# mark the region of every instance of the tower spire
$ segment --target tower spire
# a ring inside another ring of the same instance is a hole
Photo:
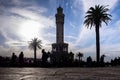
[[[58,0],[59,7],[61,7],[61,3],[62,5],[61,1],[62,0]]]

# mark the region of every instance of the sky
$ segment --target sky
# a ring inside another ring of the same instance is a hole
[[[87,29],[83,23],[85,19],[84,18],[86,12],[90,7],[94,7],[96,5],[103,5],[110,9],[108,13],[112,15],[111,19],[113,19],[107,24],[109,25],[105,25],[103,22],[101,29],[100,27],[100,33],[101,55],[105,54],[107,60],[116,57],[120,55],[120,27],[120,18],[119,14],[120,10],[120,0],[0,0],[0,55],[3,56],[11,56],[14,51],[18,56],[21,51],[25,52],[24,53],[25,57],[33,57],[33,51],[28,48],[29,42],[32,39],[36,37],[41,40],[42,40],[42,48],[47,50],[45,51],[51,51],[51,44],[56,42],[56,29],[55,18],[56,10],[60,5],[63,9],[63,13],[65,14],[64,31],[64,42],[69,43],[69,52],[71,51],[76,54],[81,51],[84,55],[84,57],[92,56],[93,59],[95,59],[96,53],[96,48],[95,43],[96,45],[95,36],[95,31],[94,27],[91,29]],[[41,50],[37,50],[37,57],[40,58],[41,56]]]

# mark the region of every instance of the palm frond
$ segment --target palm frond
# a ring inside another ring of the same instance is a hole
[[[106,6],[95,5],[95,7],[90,7],[88,11],[86,13],[85,19],[84,23],[86,27],[91,29],[93,26],[97,27],[101,27],[102,22],[104,22],[107,26],[108,22],[112,19],[110,17],[112,16],[106,12],[110,11],[108,10],[110,9],[106,8]],[[98,24],[99,24],[99,26],[95,26]]]
[[[29,44],[29,48],[32,49],[34,49],[36,46],[36,50],[37,48],[41,49],[42,47],[42,41],[40,40],[37,39],[39,38],[35,38],[31,40]]]

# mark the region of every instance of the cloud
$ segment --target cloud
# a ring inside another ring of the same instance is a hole
[[[85,13],[90,7],[94,7],[96,5],[110,5],[108,6],[111,10],[113,8],[118,0],[106,0],[108,1],[100,0],[82,0],[84,8]]]
[[[28,9],[24,8],[12,7],[14,8],[9,9],[8,14],[12,14],[9,16],[5,15],[1,15],[1,17],[0,21],[3,22],[1,25],[2,28],[1,29],[2,32],[4,32],[4,36],[6,36],[6,38],[10,36],[10,34],[13,35],[19,36],[19,33],[15,31],[18,30],[19,30],[22,24],[24,24],[26,22],[30,21],[34,22],[33,21],[37,23],[41,24],[41,26],[39,26],[39,29],[43,28],[46,29],[52,27],[54,27],[54,19],[51,17],[47,17],[42,14],[43,12],[47,10],[47,9],[44,8],[44,10],[42,7],[40,8],[42,12],[39,12],[39,9],[35,11],[34,7],[33,6],[34,11],[30,9],[33,9],[31,8]],[[7,23],[6,25],[6,21],[7,19]],[[27,25],[26,27],[28,27]]]
[[[0,3],[2,7],[0,9],[0,22],[1,22],[0,26],[0,30],[1,36],[3,36],[5,38],[4,42],[0,42],[7,46],[7,48],[5,48],[2,44],[1,47],[0,54],[6,56],[11,56],[9,54],[13,52],[19,53],[20,51],[24,50],[25,53],[33,53],[34,52],[30,52],[27,48],[28,44],[27,41],[32,39],[25,38],[28,37],[29,33],[25,34],[25,32],[23,35],[21,30],[25,29],[27,29],[23,31],[25,31],[29,30],[30,26],[31,26],[35,27],[32,29],[34,30],[38,22],[40,24],[37,29],[39,29],[34,33],[30,32],[33,34],[37,34],[38,38],[42,40],[44,47],[48,42],[49,44],[51,40],[53,36],[54,35],[49,35],[49,38],[47,39],[44,37],[48,35],[46,34],[42,35],[45,31],[49,33],[49,29],[54,29],[55,25],[54,20],[54,16],[49,16],[45,14],[48,13],[48,9],[44,7],[36,5],[35,3],[30,1],[31,2],[26,1],[28,2],[21,0],[23,1],[17,0],[11,0],[10,4],[9,2],[8,4],[9,0],[2,0]],[[22,29],[23,24],[27,24],[32,22],[35,25],[25,26],[23,27],[26,27]],[[13,49],[10,48],[12,47]],[[30,54],[26,54],[28,55]],[[34,39],[34,36],[33,37]]]
[[[94,44],[95,40],[95,33],[94,28],[90,29],[88,28],[87,30],[87,27],[83,26],[82,28],[81,26],[80,32],[78,38],[76,42],[76,46],[78,44],[80,44],[81,47],[86,47],[90,45],[89,43]]]
[[[11,56],[14,51],[18,56],[19,51],[20,53],[20,48],[18,47],[14,47],[6,48],[1,45],[0,46],[0,56]]]

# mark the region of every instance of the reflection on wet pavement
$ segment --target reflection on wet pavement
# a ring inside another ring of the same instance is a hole
[[[120,80],[120,69],[118,68],[0,68],[0,80]]]

